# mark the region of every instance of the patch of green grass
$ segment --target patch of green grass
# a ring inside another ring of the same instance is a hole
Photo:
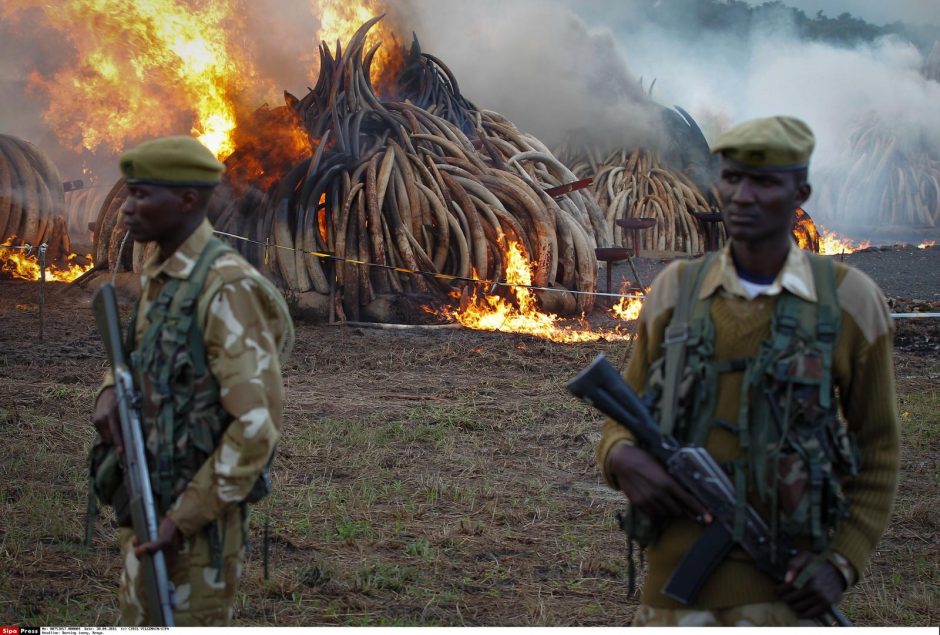
[[[430,620],[425,620],[422,618],[401,616],[389,617],[384,616],[374,617],[370,615],[352,616],[343,623],[348,626],[373,627],[398,627],[421,626],[432,626],[436,624],[436,621]]]
[[[936,414],[940,409],[940,391],[932,390],[928,391],[904,394],[899,396],[899,403],[902,439],[905,446],[916,452],[924,451],[937,442],[940,437],[940,420]]]
[[[404,550],[405,555],[419,558],[423,560],[428,560],[430,556],[431,550],[430,542],[427,539],[421,538],[407,544]]]
[[[373,536],[373,528],[371,523],[367,520],[354,520],[347,516],[344,516],[337,521],[334,527],[334,531],[331,537],[333,540],[350,541],[365,537],[367,538]]]
[[[95,394],[97,389],[93,390],[79,385],[69,385],[58,383],[52,383],[42,387],[40,391],[41,397],[45,400],[55,400],[88,399],[90,403]]]
[[[356,571],[354,578],[354,588],[358,591],[365,593],[381,591],[403,592],[420,577],[416,569],[386,562],[376,562]]]

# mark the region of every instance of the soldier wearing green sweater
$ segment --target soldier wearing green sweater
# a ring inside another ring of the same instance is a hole
[[[863,272],[797,248],[791,234],[794,211],[811,195],[806,173],[815,138],[804,122],[787,116],[748,121],[724,133],[712,146],[720,156],[719,188],[729,243],[719,252],[694,261],[673,263],[655,279],[640,317],[637,339],[624,378],[651,403],[661,426],[685,443],[704,446],[727,471],[738,492],[758,509],[776,534],[789,536],[800,550],[789,562],[785,584],[778,585],[758,570],[744,552],[735,548],[714,571],[692,604],[685,606],[660,591],[702,532],[703,511],[616,422],[606,421],[596,455],[607,482],[624,493],[631,504],[623,523],[629,537],[645,548],[649,571],[634,625],[792,625],[821,614],[858,580],[886,526],[895,495],[899,457],[899,438],[892,358],[893,327],[882,292]],[[666,358],[682,359],[671,374]]]

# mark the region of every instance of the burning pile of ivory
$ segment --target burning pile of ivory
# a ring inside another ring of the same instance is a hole
[[[924,143],[916,152],[902,144],[891,128],[873,116],[859,122],[849,135],[850,154],[855,160],[844,170],[830,171],[814,181],[818,184],[816,204],[819,212],[825,215],[826,223],[881,226],[881,228],[908,227],[928,228],[940,225],[940,159]]]
[[[0,134],[0,244],[17,246],[27,244],[37,247],[43,243],[47,245],[46,257],[49,262],[65,259],[72,250],[64,216],[64,193],[60,175],[54,164],[32,143],[14,136]]]
[[[619,219],[648,218],[656,220],[654,227],[640,231],[640,250],[677,252],[695,255],[704,252],[704,234],[700,223],[691,212],[718,212],[710,199],[684,172],[670,168],[652,151],[641,148],[615,151],[605,156],[590,152],[577,152],[565,147],[558,151],[578,177],[594,176],[593,191],[596,202],[603,212],[603,224],[598,236],[598,244],[621,247],[629,245],[631,241],[616,223]],[[717,223],[718,238],[723,239],[724,225]]]
[[[510,243],[520,244],[533,268],[534,286],[593,292],[596,286],[595,231],[603,219],[590,197],[574,191],[554,199],[543,190],[574,180],[573,175],[535,138],[523,134],[498,114],[478,110],[460,97],[454,77],[440,61],[420,52],[398,76],[396,101],[378,96],[369,75],[377,45],[365,51],[366,35],[378,18],[363,24],[344,49],[321,45],[318,83],[301,99],[285,96],[314,150],[268,187],[226,186],[235,198],[215,214],[217,228],[261,242],[248,250],[250,259],[296,295],[315,294],[306,304],[329,304],[340,318],[355,319],[375,298],[391,295],[436,296],[445,300],[454,290],[455,278],[503,279]],[[94,255],[121,269],[137,269],[147,253],[137,245],[121,254],[122,231],[116,220],[124,189],[120,182],[105,199],[98,217]],[[554,293],[570,311],[590,311],[592,296]],[[337,260],[313,256],[310,252],[333,254]],[[415,72],[414,64],[424,65],[424,72]]]

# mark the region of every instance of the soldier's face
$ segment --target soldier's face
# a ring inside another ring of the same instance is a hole
[[[185,201],[182,195],[185,190],[154,185],[142,184],[128,185],[128,196],[121,208],[122,219],[130,234],[130,238],[138,242],[146,242],[155,241],[160,243],[172,240],[186,224],[187,218]]]
[[[721,162],[718,189],[721,200],[723,220],[731,239],[744,242],[760,242],[770,239],[779,239],[791,233],[794,213],[808,198],[811,190],[809,184],[792,172],[763,172],[754,170],[722,158]]]

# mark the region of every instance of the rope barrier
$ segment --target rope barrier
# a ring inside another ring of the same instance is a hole
[[[19,246],[9,245],[0,245],[0,249],[16,249],[25,250],[27,256],[31,255],[33,247],[28,243]]]
[[[221,235],[264,246],[277,248],[334,261],[380,268],[406,274],[419,275],[451,281],[459,281],[487,285],[492,291],[497,286],[528,289],[541,291],[569,293],[577,295],[583,295],[618,298],[629,298],[642,297],[643,294],[624,294],[592,292],[527,285],[430,272],[416,270],[340,257],[328,253],[300,250],[293,247],[263,242],[214,229],[215,234]]]
[[[273,247],[335,261],[381,268],[407,274],[420,275],[454,281],[461,281],[479,284],[484,284],[490,287],[490,294],[498,286],[553,292],[560,292],[600,297],[623,298],[639,298],[646,294],[622,294],[580,291],[518,284],[428,272],[339,257],[328,253],[299,250],[293,247],[279,245],[260,241],[218,230],[214,230],[215,234],[229,237],[267,247]],[[893,319],[925,318],[940,318],[940,313],[889,313]]]
[[[621,294],[605,292],[592,292],[527,285],[430,272],[374,263],[346,258],[341,258],[332,254],[321,252],[300,250],[293,247],[285,246],[263,242],[234,234],[214,229],[215,234],[255,244],[277,248],[338,262],[374,267],[414,275],[421,275],[451,281],[459,281],[486,285],[491,289],[486,293],[492,293],[496,287],[521,288],[532,290],[551,292],[559,292],[600,297],[619,298],[639,298],[646,294]],[[906,313],[889,313],[893,319],[919,319],[928,318],[935,319],[940,318],[940,313],[932,313],[908,312]],[[33,248],[28,243],[20,246],[6,245],[0,245],[0,249],[21,249],[26,251],[26,255],[30,255]],[[122,250],[127,238],[126,234],[120,248]]]

